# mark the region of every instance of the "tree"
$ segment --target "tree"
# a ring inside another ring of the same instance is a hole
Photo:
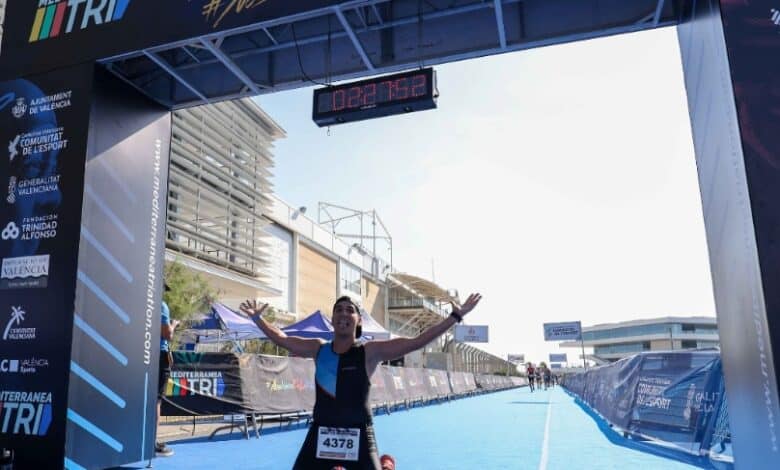
[[[249,340],[244,340],[240,342],[241,348],[244,353],[272,355],[285,356],[289,355],[287,350],[278,347],[268,340],[254,339]],[[273,324],[276,320],[278,310],[269,305],[263,313],[263,318],[267,321]],[[232,341],[222,345],[221,352],[232,352],[234,348]]]
[[[209,284],[207,279],[178,262],[165,262],[164,273],[165,282],[171,289],[163,294],[163,299],[167,304],[170,310],[171,318],[182,321],[191,320],[196,314],[208,312],[212,303],[219,295],[219,291]]]
[[[253,339],[247,341],[242,350],[247,353],[273,355],[288,356],[288,351],[278,347],[268,340]],[[269,305],[263,314],[263,318],[270,323],[275,323],[278,313],[277,309]]]

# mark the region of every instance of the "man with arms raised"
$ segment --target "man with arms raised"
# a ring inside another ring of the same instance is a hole
[[[315,359],[316,398],[313,414],[313,421],[294,465],[294,469],[330,469],[338,465],[348,469],[381,470],[372,424],[372,417],[369,399],[370,378],[381,362],[398,358],[423,347],[447,331],[473,309],[481,299],[481,294],[472,294],[460,308],[454,305],[451,315],[414,338],[399,338],[383,341],[357,342],[362,335],[362,322],[358,306],[347,296],[340,297],[333,306],[332,322],[334,329],[334,341],[328,342],[318,339],[307,339],[289,336],[263,319],[262,314],[267,305],[258,306],[254,300],[241,304],[241,311],[252,319],[271,341],[297,356]]]

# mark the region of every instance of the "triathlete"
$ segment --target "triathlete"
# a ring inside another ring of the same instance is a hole
[[[528,363],[526,368],[526,372],[530,390],[533,392],[535,388],[534,386],[535,378],[535,371],[534,367],[532,363]]]
[[[359,307],[347,296],[339,297],[333,307],[332,323],[334,328],[334,337],[332,342],[289,336],[261,317],[267,305],[258,306],[255,301],[243,302],[241,309],[267,336],[271,341],[297,356],[315,358],[315,372],[316,394],[312,423],[293,468],[306,470],[325,469],[341,466],[348,470],[357,469],[382,470],[374,435],[369,397],[370,379],[379,363],[398,358],[423,347],[447,331],[475,308],[481,299],[481,294],[471,294],[462,306],[454,305],[451,315],[414,338],[396,338],[392,340],[357,342],[362,335],[362,323]]]

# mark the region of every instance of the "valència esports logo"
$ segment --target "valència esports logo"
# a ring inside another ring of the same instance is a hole
[[[31,43],[61,36],[77,30],[84,30],[94,26],[118,21],[122,19],[129,5],[132,0],[38,0],[38,6],[31,29],[29,39]]]

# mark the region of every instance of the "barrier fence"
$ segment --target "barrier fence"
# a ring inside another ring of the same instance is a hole
[[[720,356],[716,350],[654,353],[643,353],[623,359],[613,364],[596,367],[580,373],[566,374],[561,384],[614,427],[632,437],[652,441],[696,457],[705,457],[714,465],[733,463],[728,417]]]
[[[166,385],[162,411],[163,416],[200,416],[244,414],[249,415],[278,415],[310,412],[315,404],[314,362],[310,359],[227,353],[199,353],[179,351],[173,354],[174,360],[170,379]],[[382,408],[441,400],[476,393],[501,390],[528,384],[524,378],[426,369],[379,366],[371,381],[370,401],[373,408]]]

